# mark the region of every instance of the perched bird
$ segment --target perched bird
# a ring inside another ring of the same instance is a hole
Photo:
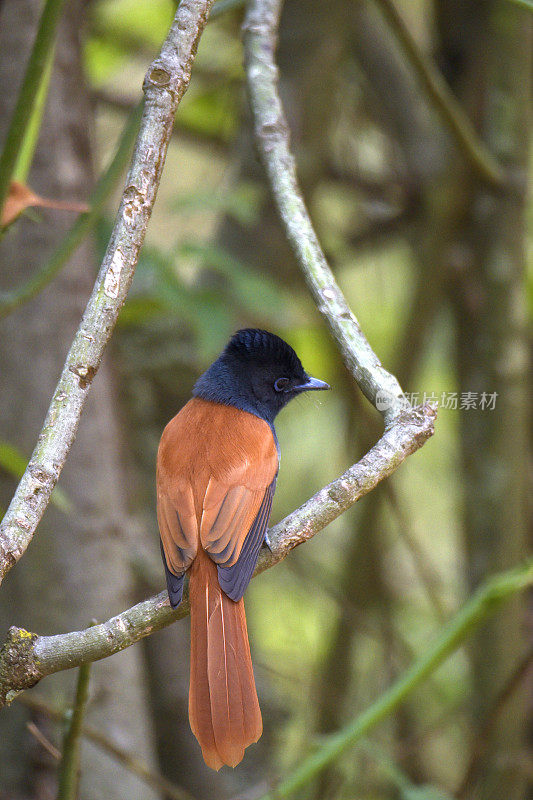
[[[185,571],[190,571],[191,641],[189,720],[207,765],[217,770],[224,764],[235,766],[243,759],[245,747],[258,740],[262,732],[262,720],[255,687],[242,597],[253,573],[266,533],[279,466],[279,447],[273,422],[277,414],[292,398],[306,391],[328,389],[326,382],[308,376],[294,350],[278,336],[262,330],[246,329],[237,331],[219,357],[196,382],[192,398],[164,429],[157,456],[157,513],[169,598],[173,608],[181,604]]]

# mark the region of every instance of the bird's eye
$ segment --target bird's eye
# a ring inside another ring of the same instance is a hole
[[[286,391],[288,387],[290,382],[289,378],[283,377],[277,379],[274,384],[275,391],[280,392]]]

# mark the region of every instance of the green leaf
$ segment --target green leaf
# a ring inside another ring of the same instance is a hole
[[[28,464],[28,459],[15,447],[4,440],[0,440],[0,468],[17,479],[21,478]],[[66,514],[70,513],[73,509],[72,503],[65,492],[57,486],[53,491],[51,498],[51,502],[60,510]]]

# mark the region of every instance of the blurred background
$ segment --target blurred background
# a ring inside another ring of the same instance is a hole
[[[265,732],[238,768],[211,772],[205,767],[187,721],[188,621],[182,621],[92,668],[87,721],[105,740],[83,739],[80,799],[257,798],[335,731],[367,708],[416,657],[485,577],[520,562],[531,548],[527,502],[529,474],[528,305],[531,312],[531,205],[528,199],[532,15],[527,0],[396,0],[397,18],[382,0],[286,0],[281,23],[278,55],[282,94],[305,198],[330,264],[374,350],[415,403],[431,398],[440,404],[436,435],[389,480],[277,567],[254,580],[245,596],[250,638]],[[240,326],[272,329],[292,343],[309,372],[331,383],[333,392],[298,399],[281,414],[277,427],[283,456],[271,521],[278,521],[363,455],[380,434],[380,421],[346,372],[284,239],[252,142],[242,69],[242,4],[220,0],[200,44],[189,91],[180,105],[159,195],[131,293],[90,396],[55,499],[27,553],[5,580],[0,595],[0,635],[13,623],[44,635],[73,630],[110,616],[164,588],[154,507],[154,458],[162,428],[188,399],[195,380]],[[531,612],[523,595],[483,626],[359,746],[349,750],[298,796],[334,800],[524,800],[533,798]],[[72,0],[65,5],[28,184],[43,197],[90,202],[91,191],[110,163],[124,129],[134,132],[143,76],[167,32],[176,7],[172,0]],[[28,211],[9,228],[0,245],[1,290],[15,290],[36,273],[49,269],[53,280],[27,302],[19,302],[0,322],[0,504],[4,510],[34,444],[107,242],[125,175],[121,167],[100,201],[92,230],[64,264],[58,256],[76,215],[52,210]],[[0,714],[0,799],[55,798],[57,759],[34,733],[60,748],[62,715],[72,702],[76,675],[69,671],[46,679]],[[5,137],[40,14],[38,0],[0,0],[0,141]],[[452,137],[441,109],[404,48],[406,37],[477,131],[479,147],[497,157],[505,178],[498,186]],[[143,761],[154,778],[150,785],[112,753],[112,745]],[[157,775],[175,785],[162,792]]]

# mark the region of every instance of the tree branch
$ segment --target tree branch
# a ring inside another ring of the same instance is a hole
[[[244,24],[245,63],[248,92],[254,118],[255,139],[266,170],[272,192],[288,238],[316,303],[339,346],[345,362],[366,397],[383,414],[386,425],[391,424],[404,406],[401,388],[396,378],[385,370],[366,339],[355,316],[349,307],[327,263],[311,222],[297,182],[295,161],[289,147],[289,131],[277,89],[278,73],[274,58],[278,25],[282,4],[281,0],[251,0]],[[388,399],[385,403],[379,402],[384,396]]]
[[[392,0],[374,0],[392,29],[408,61],[419,79],[435,109],[446,126],[463,156],[475,171],[479,178],[495,189],[500,190],[510,188],[504,171],[496,159],[479,138],[470,120],[434,64],[418,47],[402,17]]]
[[[85,663],[107,657],[126,648],[146,636],[189,614],[187,594],[179,609],[171,610],[166,591],[123,612],[104,623],[79,631],[50,636],[41,636],[12,626],[0,655],[0,706],[10,702],[21,691],[34,685],[44,676]],[[269,535],[271,550],[262,549],[255,575],[280,562],[295,547],[311,538],[387,477],[411,454],[421,447],[433,433],[433,421],[437,412],[430,405],[403,412],[370,451],[358,462],[270,530]]]
[[[34,452],[0,527],[0,581],[25,551],[43,514],[74,439],[85,400],[131,283],[155,200],[177,107],[189,84],[192,67],[199,39],[204,29],[213,0],[182,0],[169,33],[159,55],[149,67],[144,83],[145,107],[131,165],[110,242],[91,296],[79,328],[75,336]]]

